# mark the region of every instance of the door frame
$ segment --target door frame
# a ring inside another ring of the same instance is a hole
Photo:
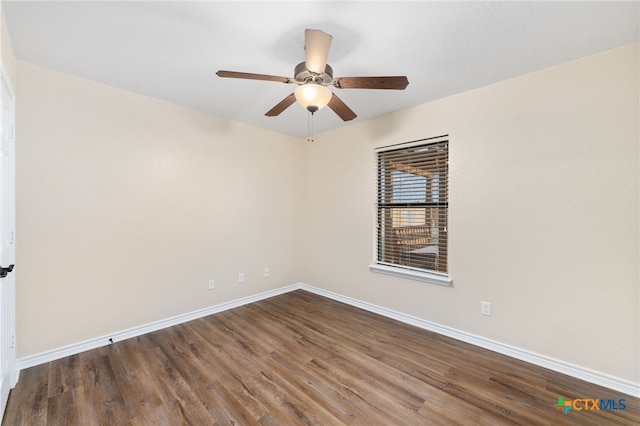
[[[0,344],[5,344],[9,347],[3,348],[3,352],[6,349],[9,389],[14,388],[18,380],[19,372],[17,368],[16,356],[15,319],[15,277],[16,271],[9,274],[8,279],[3,279],[1,291],[3,292],[2,306],[7,309],[7,315],[3,314],[1,320],[9,320],[7,321],[0,321],[1,330],[0,337],[6,336],[6,338],[0,340]],[[8,164],[10,180],[10,186],[12,190],[9,196],[9,220],[11,224],[11,230],[12,234],[11,241],[12,248],[11,261],[15,261],[15,247],[16,237],[15,220],[16,216],[15,195],[15,90],[2,61],[0,59],[0,83],[6,86],[10,99],[2,102],[9,102],[10,106],[9,123],[10,127],[9,146],[8,154],[9,158]],[[0,401],[0,420],[3,416],[7,401],[4,395]],[[1,375],[6,372],[0,372]]]

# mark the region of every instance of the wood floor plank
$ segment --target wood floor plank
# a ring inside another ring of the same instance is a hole
[[[220,399],[221,407],[230,416],[234,413],[241,413],[245,410],[256,413],[256,417],[262,422],[265,415],[272,416],[274,411],[280,413],[283,420],[294,421],[296,417],[288,418],[288,412],[282,413],[283,405],[279,393],[264,389],[269,386],[263,380],[260,358],[253,357],[251,353],[245,354],[234,347],[233,342],[229,339],[215,327],[211,328],[210,322],[195,322],[187,325],[193,329],[194,339],[198,351],[202,356],[203,363],[207,366],[208,371],[215,372],[215,376],[225,385],[220,390],[222,398]],[[238,362],[242,362],[244,368],[238,370],[237,366]]]
[[[54,365],[49,368],[48,389],[48,396],[52,397],[56,395],[78,387],[82,385],[82,379],[81,368],[79,365],[79,358],[76,354],[68,357],[54,361]]]
[[[10,393],[2,425],[31,425],[38,426],[47,424],[48,414],[48,379],[49,363],[36,366],[20,373],[20,382]]]
[[[85,413],[82,408],[86,403],[84,399],[84,391],[81,385],[57,394],[48,398],[47,411],[48,424],[51,425],[86,424]]]
[[[93,413],[92,418],[100,419],[100,423],[105,424],[111,424],[126,425],[130,424],[129,418],[127,414],[122,396],[117,385],[111,364],[107,355],[93,357],[85,357],[83,364],[82,378],[84,394],[87,407],[91,407]],[[86,353],[80,354],[82,359]]]
[[[186,383],[189,383],[193,392],[198,399],[200,404],[218,424],[258,424],[252,414],[232,395],[226,391],[226,387],[220,383],[215,374],[207,374],[212,372],[211,366],[206,364],[191,351],[192,337],[187,337],[186,328],[179,326],[161,334],[155,333],[152,340],[167,358]],[[212,400],[224,400],[225,404],[212,404]],[[227,409],[230,405],[233,409]]]
[[[303,291],[295,291],[24,370],[15,389],[11,392],[2,425],[225,425],[494,425],[637,425],[640,414],[639,399],[545,369]],[[570,400],[584,398],[624,399],[626,410],[571,411],[565,414],[554,406],[559,396]]]
[[[255,367],[259,362],[259,358],[254,357],[252,352],[244,353],[233,348],[233,342],[226,337],[223,333],[219,333],[219,327],[211,327],[208,321],[187,323],[185,326],[190,332],[191,341],[190,346],[206,370],[216,381],[217,386],[213,390],[217,393],[216,406],[229,419],[236,421],[236,417],[240,417],[239,421],[244,420],[244,424],[252,424],[254,419],[258,421],[273,409],[272,399],[263,397],[255,378],[261,373]],[[242,363],[246,368],[238,369],[238,363]]]
[[[155,387],[150,388],[145,384],[149,380],[153,380],[152,374],[147,367],[148,363],[144,361],[149,352],[150,347],[141,343],[142,339],[138,338],[133,338],[111,345],[112,351],[109,358],[116,377],[116,381],[124,402],[125,409],[129,418],[134,422],[141,418],[147,417],[152,413],[156,413],[158,408],[162,405],[162,401]]]

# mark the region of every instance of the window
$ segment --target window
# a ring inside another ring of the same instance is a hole
[[[426,281],[436,281],[440,284],[450,284],[448,277],[448,137],[445,136],[377,149],[377,218],[376,265],[372,265],[372,270],[391,273],[420,279],[426,277]]]

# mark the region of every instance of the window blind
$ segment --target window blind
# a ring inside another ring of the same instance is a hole
[[[448,272],[448,137],[447,136],[377,149],[377,263],[381,264],[444,274]]]

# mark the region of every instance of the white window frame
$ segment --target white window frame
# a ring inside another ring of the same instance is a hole
[[[445,286],[451,286],[453,282],[449,272],[445,273],[407,266],[390,264],[383,262],[378,259],[378,238],[379,238],[377,226],[378,220],[378,205],[376,199],[375,206],[375,220],[376,226],[374,229],[373,254],[374,261],[369,265],[369,269],[373,272],[392,276],[420,281]],[[374,152],[375,163],[377,164],[379,153],[388,151],[441,142],[450,142],[448,134],[436,137],[418,140],[406,143],[385,146],[376,148]],[[376,194],[378,193],[380,184],[378,178],[376,165]],[[447,228],[448,226],[448,217],[447,219]]]

